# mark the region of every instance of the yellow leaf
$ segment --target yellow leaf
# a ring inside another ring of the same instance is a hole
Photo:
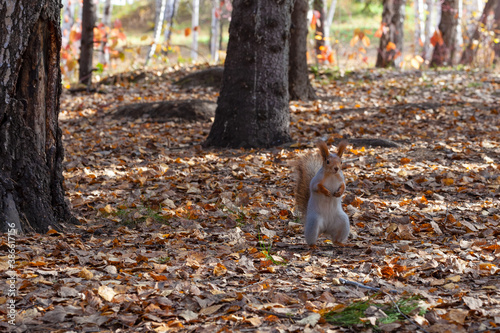
[[[227,270],[225,266],[219,263],[215,266],[213,273],[216,276],[221,276],[226,274],[227,272]]]
[[[94,275],[93,274],[93,273],[88,270],[84,267],[78,274],[78,277],[88,280],[92,279]]]
[[[454,182],[455,181],[451,178],[446,178],[442,180],[443,184],[447,186],[451,186]]]
[[[418,69],[419,69],[420,65],[420,63],[414,58],[412,59],[411,59],[410,63],[413,68]]]
[[[365,47],[369,47],[370,45],[370,39],[365,35],[364,37],[363,35],[362,42]]]
[[[359,41],[359,37],[360,36],[356,35],[351,39],[350,44],[350,46],[352,47]]]
[[[104,211],[109,214],[110,214],[114,211],[112,207],[108,204],[109,205],[107,205],[104,207]]]

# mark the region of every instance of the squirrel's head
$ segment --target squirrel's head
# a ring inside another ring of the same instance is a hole
[[[330,153],[327,144],[323,141],[318,141],[317,146],[319,148],[321,156],[323,160],[323,167],[326,173],[331,173],[335,174],[339,172],[342,168],[342,162],[341,158],[347,146],[347,141],[343,140],[339,144],[337,148],[337,153]]]

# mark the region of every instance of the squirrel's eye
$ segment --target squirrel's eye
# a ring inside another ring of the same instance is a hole
[[[331,162],[328,160],[325,162],[328,164]]]

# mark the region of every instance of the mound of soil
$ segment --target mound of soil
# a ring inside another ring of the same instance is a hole
[[[124,105],[117,108],[113,113],[113,118],[117,119],[126,118],[134,119],[143,118],[148,118],[153,122],[181,121],[184,122],[209,121],[215,116],[216,103],[210,101],[193,99],[191,100],[185,100],[167,101],[148,103],[140,103]]]
[[[189,74],[174,83],[182,88],[205,87],[212,87],[220,90],[222,83],[223,67],[212,67],[207,69],[199,71]]]

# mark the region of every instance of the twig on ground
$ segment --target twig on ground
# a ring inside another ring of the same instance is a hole
[[[373,291],[382,292],[381,288],[372,287],[353,281],[348,280],[341,278],[339,278],[339,281],[343,284],[349,285],[353,285],[361,288],[368,289]],[[400,293],[396,290],[388,290],[392,293]]]

